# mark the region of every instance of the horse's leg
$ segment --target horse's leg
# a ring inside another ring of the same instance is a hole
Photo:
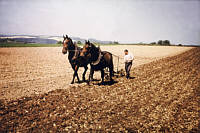
[[[86,72],[88,69],[88,67],[86,66],[83,68],[86,70],[84,70],[82,78],[83,78],[83,82],[85,82],[85,76]]]
[[[92,70],[90,75],[91,77],[90,78],[92,82],[94,79],[93,80],[94,70]]]
[[[111,83],[113,80],[112,78],[113,74],[113,66],[109,67],[110,79]]]
[[[74,70],[73,79],[71,83],[72,85],[74,82],[76,76],[78,80],[79,83],[80,81],[78,75],[78,73],[77,72],[79,67],[77,65],[72,69]]]
[[[74,82],[75,76],[75,69],[73,69],[74,71],[73,78],[71,84],[75,83]]]
[[[78,72],[79,66],[77,64],[75,67],[75,75],[77,78],[78,79],[78,83],[80,83],[80,78],[79,80]]]
[[[90,72],[88,81],[88,85],[91,80],[91,78],[93,78],[94,71],[91,67]]]
[[[100,83],[104,84],[104,69],[101,70],[101,74],[102,82]]]

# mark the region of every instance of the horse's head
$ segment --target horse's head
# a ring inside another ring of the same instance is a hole
[[[83,57],[91,56],[91,54],[90,56],[91,52],[93,45],[94,44],[90,43],[90,41],[85,41],[85,45],[83,47],[82,51],[80,52],[80,56]]]
[[[63,46],[62,53],[65,54],[66,54],[69,49],[70,51],[70,48],[74,46],[72,41],[71,38],[70,38],[66,35],[65,37],[63,34],[63,40],[64,38],[63,42]]]

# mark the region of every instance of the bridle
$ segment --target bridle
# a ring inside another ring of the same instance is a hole
[[[72,59],[75,59],[78,54],[77,50],[78,51],[82,51],[77,49],[79,48],[77,46],[73,44],[73,41],[72,44],[67,44],[71,41],[67,39],[66,38],[63,42],[63,44],[68,45],[66,46],[62,46],[64,47],[66,51],[70,52],[74,52],[74,57],[73,55]],[[74,45],[75,50],[74,48],[74,50],[69,50],[69,45]],[[67,42],[66,43],[66,41],[67,41]]]
[[[67,39],[66,38],[63,42],[63,46],[65,49],[66,50],[68,50],[68,43],[70,41]],[[69,41],[67,42],[65,41]],[[66,48],[67,48],[67,49],[66,49]]]

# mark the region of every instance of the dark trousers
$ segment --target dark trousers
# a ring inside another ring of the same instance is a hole
[[[132,66],[132,62],[125,62],[125,68],[126,74],[126,78],[129,78],[130,76],[130,71]]]

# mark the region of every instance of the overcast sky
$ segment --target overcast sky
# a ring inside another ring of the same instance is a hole
[[[200,44],[200,0],[0,0],[0,34],[20,34],[43,35],[60,35],[67,34],[70,36],[75,36],[85,38],[94,38],[102,40],[118,41],[122,43],[150,42],[169,39],[172,43],[195,44]]]

